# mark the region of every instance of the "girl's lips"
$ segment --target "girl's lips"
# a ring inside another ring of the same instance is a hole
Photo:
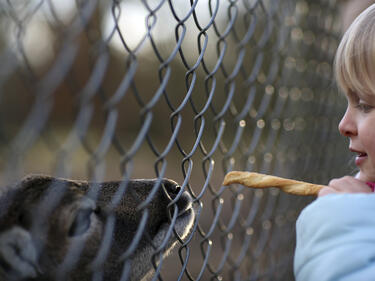
[[[364,153],[357,152],[357,155],[355,159],[355,163],[358,167],[359,166],[367,159],[367,155],[368,154]]]
[[[358,166],[362,165],[365,160],[366,162],[367,157],[367,153],[363,152],[352,147],[349,147],[349,150],[352,152],[357,154],[357,156],[355,158],[355,164]]]

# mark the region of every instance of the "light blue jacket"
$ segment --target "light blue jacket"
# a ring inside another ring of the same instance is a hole
[[[294,273],[297,281],[331,281],[335,280],[346,281],[362,281],[375,280],[375,194],[335,194],[325,196],[316,200],[304,209],[297,220],[296,227],[296,247],[294,261]]]

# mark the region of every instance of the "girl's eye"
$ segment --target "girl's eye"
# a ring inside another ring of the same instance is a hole
[[[374,107],[370,105],[365,103],[358,103],[356,106],[356,108],[365,113],[366,113],[370,112],[373,108]]]

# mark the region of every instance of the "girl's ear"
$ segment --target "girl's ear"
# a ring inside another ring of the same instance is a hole
[[[38,264],[38,251],[30,233],[22,227],[15,226],[10,229],[5,231],[0,234],[0,280],[24,280],[37,278],[40,272]]]

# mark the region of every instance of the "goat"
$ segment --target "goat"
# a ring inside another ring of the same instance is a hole
[[[153,256],[159,253],[155,250],[163,245],[167,233],[172,234],[165,247],[161,249],[163,256],[167,255],[169,251],[177,245],[176,233],[180,239],[185,239],[193,227],[195,215],[191,196],[186,192],[181,192],[177,183],[171,180],[129,180],[126,184],[120,181],[93,183],[36,175],[27,177],[0,194],[0,281],[37,280],[57,280],[82,281],[91,280],[95,274],[99,274],[101,280],[145,280],[154,272],[152,264]],[[125,191],[117,204],[110,204],[119,190]],[[152,200],[140,211],[140,204],[151,194]],[[180,197],[175,204],[169,204],[176,196]],[[144,229],[139,228],[147,217]],[[102,247],[102,240],[107,239],[108,243]],[[130,267],[124,266],[129,259],[131,263]],[[170,220],[174,213],[170,209],[175,211],[174,219]],[[171,226],[175,232],[170,232]],[[167,209],[168,204],[173,207]],[[102,259],[98,258],[102,254]]]

